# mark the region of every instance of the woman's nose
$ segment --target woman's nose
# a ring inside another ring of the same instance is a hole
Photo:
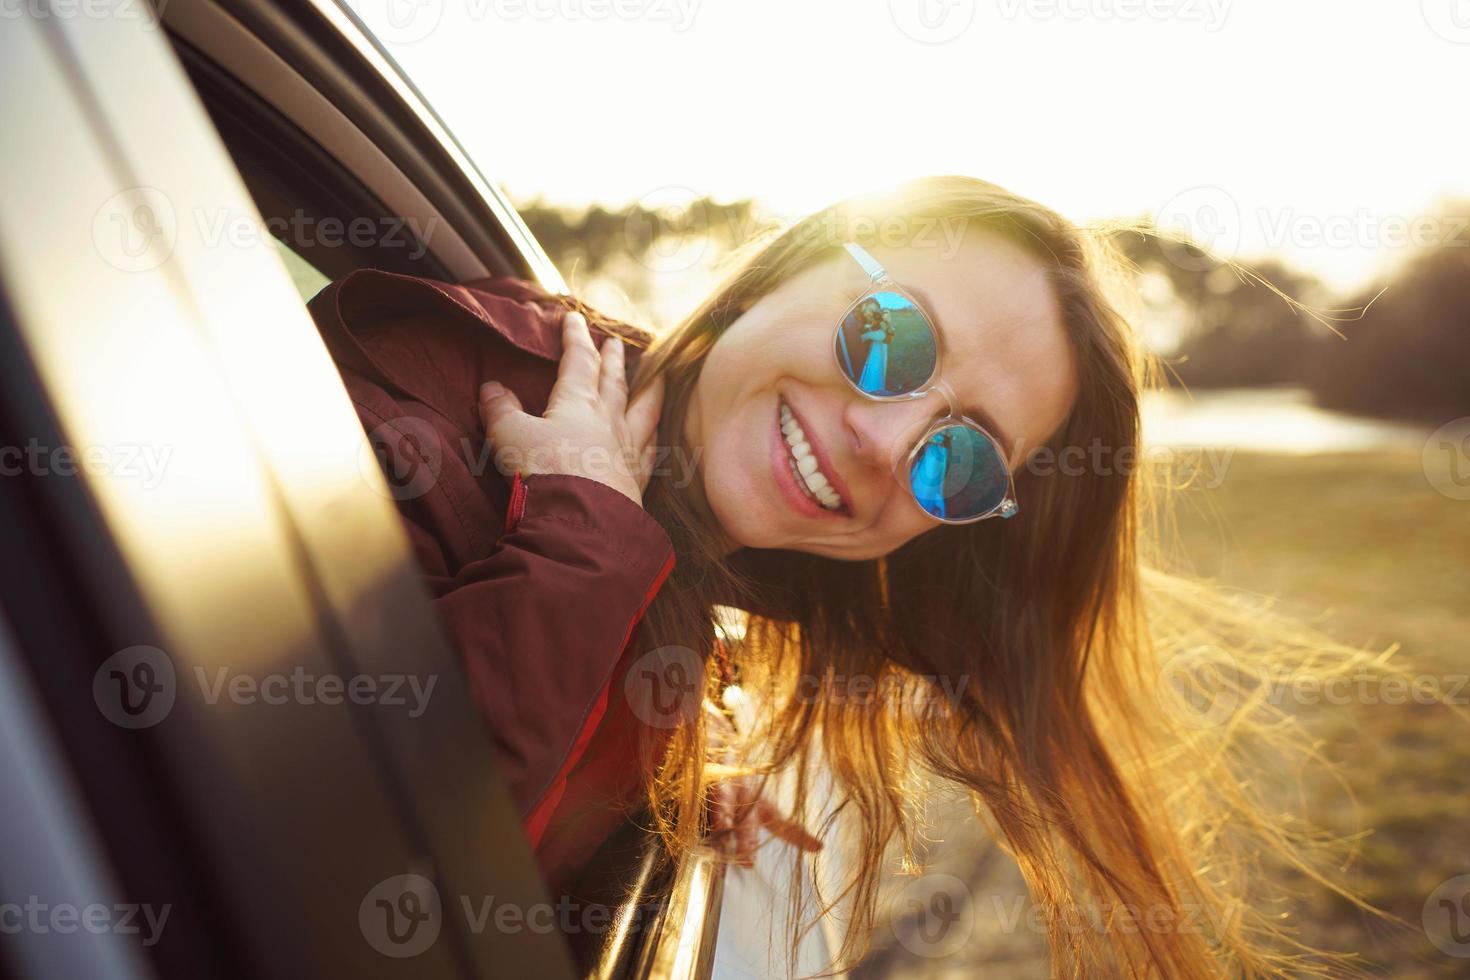
[[[931,391],[923,397],[891,401],[877,401],[856,396],[844,411],[844,420],[851,449],[857,459],[875,468],[892,469],[905,456],[930,422],[946,410],[946,401],[940,393]]]

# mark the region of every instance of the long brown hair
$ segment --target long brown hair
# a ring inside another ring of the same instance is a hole
[[[1332,971],[1248,902],[1255,863],[1264,852],[1322,882],[1302,837],[1276,824],[1241,776],[1243,735],[1249,730],[1290,742],[1301,737],[1260,698],[1259,677],[1289,660],[1294,670],[1341,671],[1364,657],[1242,608],[1157,568],[1155,484],[1137,464],[1141,397],[1155,371],[1109,293],[1116,276],[1104,240],[1035,203],[976,178],[942,177],[913,181],[895,193],[836,204],[751,247],[723,286],[644,356],[635,385],[663,376],[667,385],[660,443],[682,449],[682,423],[706,353],[744,309],[792,276],[836,253],[844,239],[864,244],[957,221],[1013,242],[1046,267],[1076,361],[1077,401],[1046,449],[1104,447],[1112,462],[1059,475],[1018,472],[1019,517],[937,529],[874,561],[844,562],[790,551],[723,553],[700,494],[657,475],[645,503],[674,539],[678,564],[645,620],[653,643],[689,646],[707,659],[709,692],[719,687],[722,606],[748,610],[743,640],[729,644],[738,680],[764,708],[758,772],[794,772],[797,806],[805,806],[816,759],[831,774],[855,866],[840,894],[821,897],[850,909],[840,965],[859,958],[872,927],[887,854],[911,859],[921,824],[911,792],[916,771],[965,787],[1002,845],[1013,855],[1047,921],[1056,923],[1080,905],[1203,923],[1200,929],[1050,929],[1057,973],[1183,978]],[[709,778],[702,721],[677,730],[665,753],[650,753],[650,797],[656,826],[673,855],[697,843]],[[1192,724],[1172,663],[1215,669],[1240,704],[1228,722],[1210,727]],[[885,696],[858,697],[839,688],[856,676]]]

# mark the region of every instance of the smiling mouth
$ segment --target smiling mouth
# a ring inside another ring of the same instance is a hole
[[[806,496],[824,510],[835,512],[844,510],[844,501],[822,469],[803,430],[788,405],[782,400],[779,404],[780,430],[787,449],[787,461],[796,484]]]

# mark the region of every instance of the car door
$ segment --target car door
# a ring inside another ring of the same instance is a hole
[[[0,768],[6,819],[0,873],[5,898],[26,895],[52,910],[5,939],[2,969],[13,976],[569,976],[570,966],[558,936],[496,928],[466,911],[485,899],[526,908],[545,900],[481,726],[420,583],[393,504],[299,295],[347,250],[301,254],[295,282],[275,244],[249,229],[270,229],[164,32],[126,0],[72,6],[36,0],[0,31],[0,114],[7,135],[0,143],[0,445],[7,449],[0,508],[7,557],[0,579],[7,763]],[[482,197],[483,223],[468,218],[411,261],[457,273],[531,268]],[[385,691],[413,680],[433,691],[414,714]],[[445,207],[472,208],[472,187],[429,186]],[[75,925],[93,907],[112,912],[96,931]],[[164,921],[150,934],[136,930],[140,909]],[[343,695],[356,680],[372,682],[372,697]]]

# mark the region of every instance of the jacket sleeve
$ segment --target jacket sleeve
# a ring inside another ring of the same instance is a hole
[[[467,564],[451,577],[432,573],[444,565],[436,537],[410,517],[406,526],[436,597],[436,605],[464,665],[471,692],[490,728],[504,776],[524,816],[530,812],[584,746],[583,732],[596,725],[611,693],[604,690],[630,635],[674,565],[673,547],[665,530],[637,504],[604,484],[577,475],[537,475],[515,482],[505,532],[486,557]]]

